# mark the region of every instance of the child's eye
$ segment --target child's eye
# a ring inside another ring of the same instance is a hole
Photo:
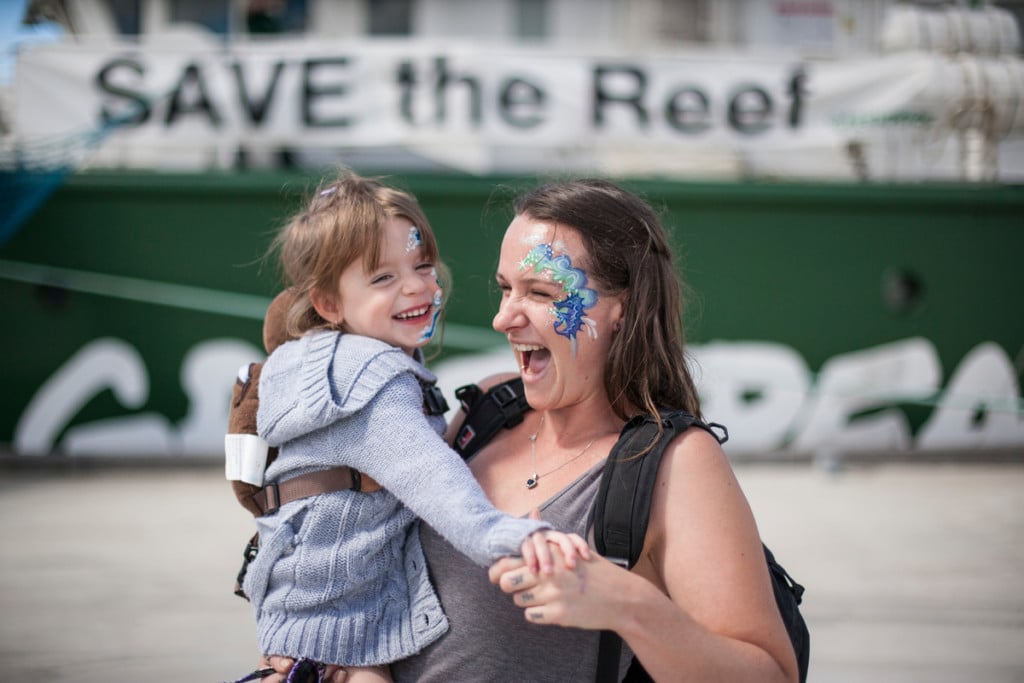
[[[388,273],[384,273],[373,277],[371,280],[371,284],[376,284],[383,283],[389,281],[392,277],[392,275]]]
[[[425,262],[416,266],[416,269],[422,271],[430,271],[435,268],[435,264],[430,262]]]

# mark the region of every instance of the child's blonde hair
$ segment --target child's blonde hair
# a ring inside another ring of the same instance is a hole
[[[310,296],[312,291],[335,292],[342,272],[358,258],[362,258],[364,268],[369,272],[379,266],[384,225],[390,218],[403,217],[418,228],[425,258],[435,263],[442,290],[447,294],[450,280],[448,270],[441,261],[434,233],[420,205],[411,194],[384,185],[376,179],[364,178],[346,169],[334,181],[320,186],[309,200],[306,207],[291,218],[272,243],[270,251],[279,253],[279,263],[285,283],[292,291],[293,301],[286,315],[286,333],[291,338],[296,338],[313,329],[332,327],[314,309]]]

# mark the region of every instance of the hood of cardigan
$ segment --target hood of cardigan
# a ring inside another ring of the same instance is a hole
[[[324,427],[358,412],[387,384],[402,373],[410,373],[422,383],[434,384],[437,378],[418,361],[422,356],[418,350],[415,359],[400,349],[368,337],[331,331],[316,331],[282,345],[274,350],[264,365],[260,379],[257,423],[260,436],[273,447]]]

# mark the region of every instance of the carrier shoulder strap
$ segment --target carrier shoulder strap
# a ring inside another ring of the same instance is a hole
[[[524,414],[531,409],[526,400],[522,380],[519,376],[491,387],[486,393],[474,384],[458,388],[455,393],[463,408],[465,419],[457,434],[452,448],[466,460],[485,445],[503,428],[510,428],[522,422]]]

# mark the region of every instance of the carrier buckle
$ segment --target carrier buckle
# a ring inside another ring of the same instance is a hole
[[[514,390],[506,384],[502,384],[494,388],[491,394],[492,398],[499,408],[503,409],[516,401],[517,396]]]
[[[263,515],[269,515],[277,512],[280,507],[280,493],[277,483],[269,483],[263,489],[265,498],[266,508]]]
[[[435,386],[424,387],[423,394],[426,414],[432,416],[442,415],[448,411],[449,407],[441,389]]]

